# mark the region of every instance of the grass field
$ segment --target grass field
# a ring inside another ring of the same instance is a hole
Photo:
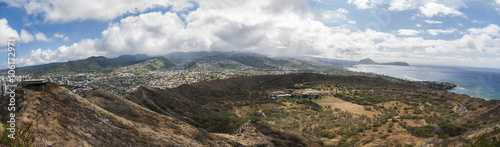
[[[363,106],[349,102],[337,98],[331,97],[329,98],[320,99],[316,100],[312,100],[322,106],[324,108],[330,106],[331,106],[331,110],[332,109],[338,108],[344,111],[348,111],[353,113],[362,115],[363,114],[367,115],[369,117],[373,117],[373,115],[381,114],[379,113],[381,112],[373,111],[369,111],[365,110]]]

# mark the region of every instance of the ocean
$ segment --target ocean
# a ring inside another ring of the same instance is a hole
[[[457,87],[447,91],[459,94],[466,94],[474,97],[488,99],[500,99],[500,69],[477,68],[469,67],[458,67],[436,66],[428,66],[420,65],[404,66],[382,65],[356,65],[356,67],[348,68],[350,70],[354,71],[375,73],[399,78],[416,81],[437,81],[455,83]]]

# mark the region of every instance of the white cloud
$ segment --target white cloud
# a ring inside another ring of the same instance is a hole
[[[415,27],[423,27],[419,24],[416,24]]]
[[[181,11],[194,6],[187,0],[84,0],[74,0],[70,1],[66,0],[0,0],[5,2],[10,6],[25,9],[27,14],[31,15],[34,14],[43,14],[46,21],[53,22],[68,22],[78,20],[85,20],[89,19],[98,20],[111,20],[125,14],[143,12],[155,8],[161,7],[165,8],[170,7],[172,11]]]
[[[269,55],[317,55],[322,53],[346,58],[352,55],[365,54],[377,50],[374,45],[376,41],[380,41],[387,37],[394,35],[369,30],[362,32],[343,34],[351,31],[343,28],[331,28],[314,19],[313,15],[308,12],[302,1],[294,1],[284,0],[277,4],[266,1],[245,1],[243,5],[235,5],[222,1],[206,1],[200,2],[200,7],[195,11],[185,16],[186,24],[181,21],[178,15],[168,12],[164,13],[158,12],[153,12],[125,18],[116,23],[111,24],[102,34],[101,39],[91,40],[84,40],[69,47],[63,46],[55,50],[34,50],[31,55],[23,60],[25,65],[37,64],[58,61],[74,60],[88,57],[90,55],[87,51],[94,53],[93,55],[115,56],[123,54],[138,54],[159,55],[177,51],[193,51],[208,50],[231,51],[235,50],[257,52]]]
[[[358,9],[365,9],[372,8],[379,4],[381,4],[384,2],[381,0],[348,0],[348,1],[349,4],[353,4],[357,6]]]
[[[60,38],[64,41],[69,41],[69,37],[68,37],[63,34],[56,33],[52,36],[54,36],[54,38]]]
[[[393,0],[390,4],[389,10],[394,11],[402,11],[410,9],[414,9],[418,3],[418,1],[412,0]]]
[[[8,24],[8,23],[7,19],[3,18],[1,18],[0,21],[0,47],[7,46],[7,40],[11,39],[18,40],[19,38],[19,36],[16,30],[12,29]]]
[[[464,35],[462,38],[457,41],[457,45],[458,44],[468,49],[467,51],[470,52],[476,52],[494,54],[498,56],[500,55],[500,27],[495,24],[491,24],[486,27],[482,28],[474,28],[468,29],[469,34]]]
[[[338,8],[338,9],[334,11],[330,10],[324,11],[321,15],[321,19],[326,22],[335,23],[344,23],[346,20],[347,19],[346,16],[349,12],[346,9],[342,8]]]
[[[400,29],[396,32],[398,32],[398,35],[409,36],[414,36],[420,33],[420,31],[408,29]]]
[[[458,30],[454,28],[451,28],[449,29],[444,30],[440,29],[428,29],[427,32],[432,35],[435,36],[439,34],[450,34]]]
[[[471,61],[477,57],[459,58],[447,54],[459,55],[482,54],[491,54],[500,55],[500,39],[498,35],[498,26],[494,25],[483,28],[471,28],[460,39],[452,40],[427,40],[417,36],[399,36],[394,34],[375,31],[370,29],[353,31],[346,27],[340,26],[330,27],[317,20],[310,12],[305,1],[300,0],[264,1],[247,1],[222,0],[218,1],[200,1],[199,8],[185,15],[179,15],[169,12],[152,12],[124,18],[118,22],[110,24],[107,29],[103,31],[100,39],[85,39],[70,46],[61,46],[55,50],[45,49],[34,49],[29,56],[22,57],[20,65],[30,65],[58,61],[76,60],[93,56],[116,56],[124,54],[137,54],[160,55],[178,51],[205,51],[209,50],[228,51],[244,51],[255,52],[270,55],[305,55],[354,60],[364,58],[400,60],[419,62],[438,62],[460,64]],[[416,31],[422,34],[423,31],[418,31],[398,30],[398,34],[411,35]],[[491,58],[480,58],[481,62],[492,61]],[[442,33],[436,30],[436,34]]]
[[[474,35],[482,34],[486,34],[486,35],[495,37],[499,37],[500,33],[500,28],[499,26],[494,24],[491,24],[486,27],[484,28],[473,28],[466,30],[469,32]]]
[[[348,21],[349,24],[354,24],[352,25],[356,24],[356,21]]]
[[[472,20],[470,21],[473,23],[481,23],[479,24],[486,23],[484,21]]]
[[[500,4],[500,0],[496,0],[496,3],[499,4]]]
[[[52,55],[64,57],[38,58],[30,56],[31,60],[24,60],[26,65],[45,63],[55,61],[82,59],[78,57],[89,57],[85,50],[90,50],[101,55],[111,56],[125,54],[133,54],[142,53],[152,55],[164,54],[177,51],[224,50],[236,50],[259,51],[263,52],[270,51],[269,54],[293,54],[318,53],[311,45],[313,41],[321,39],[317,32],[329,33],[330,29],[318,21],[314,20],[312,15],[308,12],[308,8],[304,1],[294,1],[284,0],[271,2],[267,1],[240,1],[242,5],[234,5],[233,1],[206,1],[200,2],[200,7],[186,16],[186,25],[181,21],[178,15],[168,12],[163,14],[159,12],[153,12],[125,18],[116,23],[111,24],[102,34],[101,39],[89,41],[85,41],[87,45],[84,49],[81,42],[68,47],[62,46],[55,51],[49,50],[32,51],[34,56]],[[60,50],[80,50],[69,55],[55,52],[63,52]],[[309,47],[313,50],[302,50]],[[35,63],[33,59],[39,59]],[[47,59],[44,63],[42,59]]]
[[[446,15],[455,16],[461,16],[465,15],[461,12],[455,9],[445,6],[445,5],[432,2],[430,2],[420,7],[419,8],[420,12],[425,16],[429,18],[437,15],[438,16],[448,16]]]
[[[500,55],[500,41],[499,34],[500,28],[496,25],[491,25],[484,28],[475,28],[469,29],[469,34],[466,34],[460,38],[455,40],[426,40],[421,37],[400,38],[396,38],[393,40],[388,40],[376,45],[391,48],[407,49],[413,51],[411,55],[425,55],[434,56],[434,58],[451,58],[448,56],[442,55],[442,53],[451,54],[455,54],[467,56],[471,58],[475,58],[470,53],[478,54],[482,54],[484,53]],[[447,32],[451,32],[456,29],[449,29],[447,30],[437,30],[438,33]]]
[[[25,66],[30,65],[40,64],[54,62],[59,62],[64,61],[81,59],[86,58],[92,56],[96,56],[105,55],[106,53],[94,47],[100,46],[100,41],[98,40],[84,39],[79,42],[74,44],[70,46],[62,46],[55,50],[48,49],[44,50],[41,49],[31,50],[31,53],[29,55],[18,58],[19,62],[19,65]]]
[[[44,42],[52,42],[53,40],[54,39],[49,38],[44,34],[40,32],[39,32],[35,34],[35,37],[37,41]]]
[[[153,13],[142,14],[138,16],[128,17],[123,19],[118,23],[111,24],[108,29],[102,32],[102,42],[105,49],[106,47],[111,54],[119,54],[123,52],[136,53],[146,53],[151,55],[158,54],[163,54],[172,51],[180,51],[184,49],[199,49],[199,50],[208,48],[211,42],[207,38],[201,37],[205,34],[201,31],[199,35],[194,32],[185,29],[183,24],[176,14],[168,12],[164,14],[160,12],[151,12]]]
[[[20,35],[20,41],[23,43],[28,43],[34,41],[35,41],[35,39],[33,35],[29,32],[23,29],[22,28]]]
[[[453,0],[449,1],[435,0],[385,0],[349,0],[348,3],[356,5],[358,9],[367,9],[371,8],[380,7],[382,8],[388,6],[388,10],[393,11],[402,11],[409,10],[418,9],[423,6],[430,5],[428,6],[437,5],[442,5],[448,8],[453,9],[458,9],[464,7],[466,7],[462,0]],[[437,8],[443,8],[439,6],[438,6]]]
[[[426,20],[425,21],[426,23],[431,24],[442,24],[442,21]]]

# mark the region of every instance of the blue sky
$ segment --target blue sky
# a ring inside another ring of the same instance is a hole
[[[255,0],[251,1],[239,0],[215,0],[211,1],[183,0],[106,0],[67,1],[63,0],[42,1],[20,0],[0,0],[0,40],[0,50],[5,56],[0,56],[0,66],[6,67],[6,43],[8,37],[17,38],[19,44],[17,48],[18,66],[23,66],[82,59],[92,56],[101,56],[114,57],[126,54],[146,54],[154,56],[181,51],[244,51],[276,56],[309,56],[353,60],[369,58],[382,62],[395,61],[406,61],[412,64],[424,64],[500,68],[500,0],[446,0],[442,1],[432,0],[349,0],[345,1],[335,0]]]

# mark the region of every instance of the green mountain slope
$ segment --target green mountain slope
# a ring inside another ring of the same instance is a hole
[[[32,74],[41,75],[49,73],[66,72],[103,72],[109,71],[117,67],[125,66],[137,63],[145,60],[151,58],[146,55],[125,55],[114,58],[107,58],[102,56],[94,57],[90,57],[86,59],[73,61],[54,63],[24,67],[16,68],[17,72],[24,74]]]

